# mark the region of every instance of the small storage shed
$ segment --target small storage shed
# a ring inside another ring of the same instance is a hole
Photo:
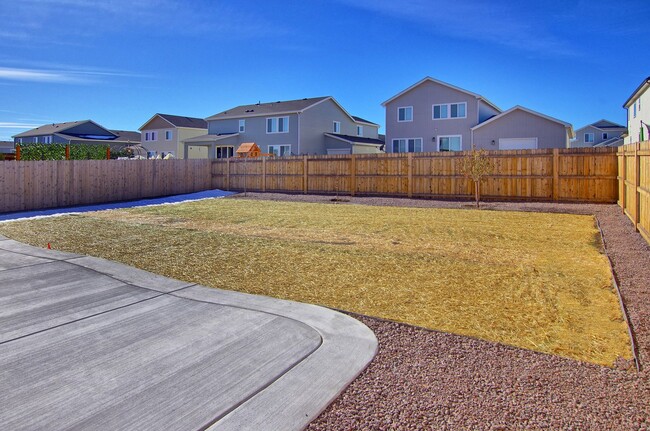
[[[236,149],[236,154],[238,158],[251,158],[258,157],[262,156],[261,150],[256,143],[243,143]]]

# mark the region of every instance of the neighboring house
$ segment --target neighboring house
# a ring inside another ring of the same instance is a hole
[[[157,113],[140,127],[141,135],[141,145],[149,151],[164,156],[170,153],[176,157],[182,157],[183,151],[182,142],[187,139],[206,134],[208,131],[207,123],[204,119],[189,117]],[[207,157],[207,150],[203,147],[191,147],[188,154],[192,158],[203,158]]]
[[[650,88],[650,77],[647,77],[622,106],[627,110],[627,124],[628,136],[625,137],[625,144],[635,143],[650,140],[650,91],[647,90]]]
[[[132,131],[109,130],[90,120],[81,121],[47,124],[13,136],[15,144],[39,143],[52,144],[109,144],[112,150],[116,150],[123,146],[140,144],[140,133]]]
[[[0,141],[0,154],[14,154],[15,152],[15,145],[13,141]]]
[[[210,158],[227,158],[233,156],[238,146],[243,143],[256,143],[264,153],[280,156],[315,154],[345,154],[381,152],[383,143],[378,137],[378,125],[358,117],[351,116],[333,97],[323,97],[238,106],[207,118],[208,126],[208,134],[184,140],[185,147],[196,146],[207,147]]]
[[[413,152],[458,151],[469,150],[473,148],[504,149],[568,148],[569,139],[573,137],[573,128],[570,124],[521,106],[516,106],[506,111],[502,110],[483,96],[432,78],[427,77],[382,103],[386,112],[386,152]]]
[[[616,147],[623,144],[623,139],[622,135],[627,131],[626,127],[610,121],[603,119],[599,121],[576,130],[576,138],[570,142],[570,148],[589,147]]]

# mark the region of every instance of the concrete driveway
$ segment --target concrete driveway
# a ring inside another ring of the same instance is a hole
[[[304,428],[366,367],[376,353],[377,341],[372,331],[356,320],[326,308],[209,288],[166,278],[105,260],[32,247],[0,236],[0,421],[4,429],[19,430],[49,429],[190,430],[287,430]]]

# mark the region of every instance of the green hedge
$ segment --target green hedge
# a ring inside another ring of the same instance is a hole
[[[53,144],[34,143],[30,144],[23,144],[20,146],[21,150],[21,160],[29,161],[32,160],[65,160],[65,144]],[[71,144],[70,147],[70,160],[101,160],[106,158],[107,145]]]

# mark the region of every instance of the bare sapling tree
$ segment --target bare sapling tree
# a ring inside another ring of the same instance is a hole
[[[475,200],[477,208],[480,208],[480,199],[481,195],[480,190],[480,184],[485,178],[493,172],[494,167],[488,155],[486,150],[482,149],[479,150],[473,149],[464,156],[461,163],[461,171],[464,176],[473,180],[474,184]]]

